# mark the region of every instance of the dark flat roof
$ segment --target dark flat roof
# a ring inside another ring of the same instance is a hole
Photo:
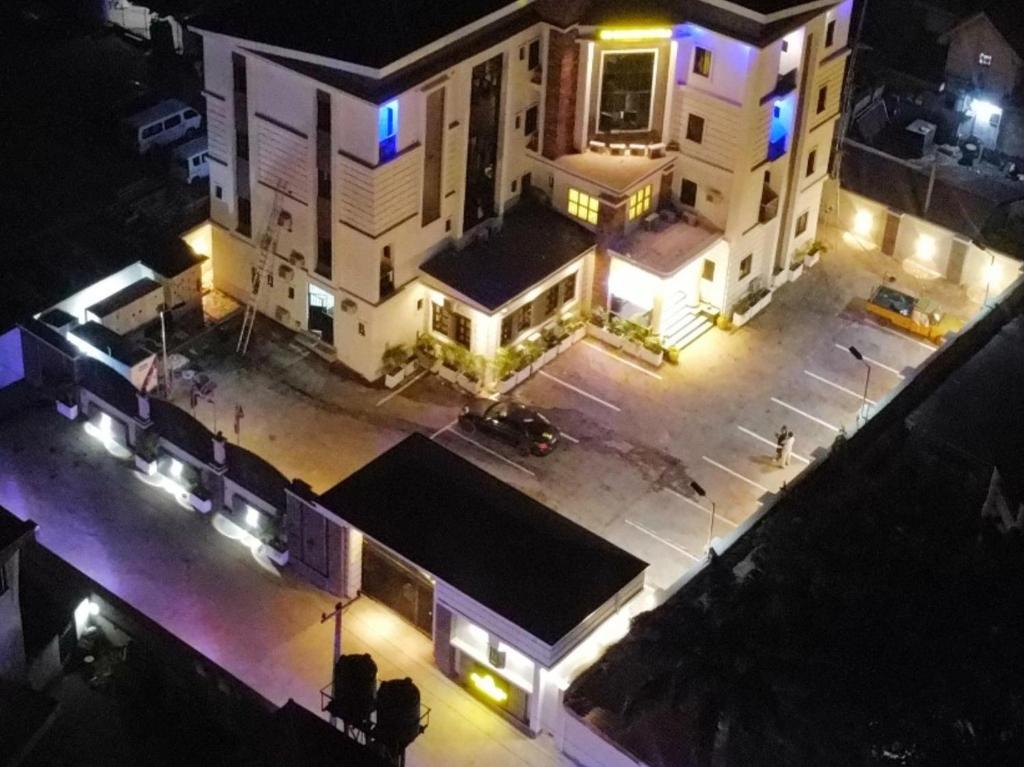
[[[244,0],[196,17],[189,25],[194,28],[323,56],[376,69],[381,68],[500,9],[517,4],[511,0],[448,0],[439,3],[432,0],[295,0],[287,3],[269,2],[251,2]]]
[[[416,432],[321,496],[319,503],[372,538],[548,644],[554,645],[644,571],[648,564],[585,529]]]
[[[31,533],[36,527],[35,523],[21,520],[0,505],[0,565],[4,562],[7,548],[14,546]]]
[[[189,246],[178,236],[170,238],[164,238],[145,246],[145,252],[140,259],[143,264],[165,278],[175,277],[190,268],[205,261],[206,257],[195,254]]]
[[[272,714],[266,738],[265,757],[256,764],[276,767],[389,767],[391,763],[375,753],[371,747],[360,744],[323,719],[291,700]]]
[[[129,416],[133,416],[137,411],[137,391],[131,382],[112,368],[97,359],[91,358],[85,358],[81,363],[81,383],[92,392],[120,410]]]
[[[460,249],[453,246],[439,253],[420,267],[422,271],[492,312],[583,254],[595,244],[595,235],[552,209],[532,201],[523,201],[505,215],[501,230]]]
[[[161,290],[161,285],[150,278],[141,278],[120,290],[88,308],[87,312],[102,318],[155,291]]]
[[[21,763],[20,758],[26,756],[32,746],[52,723],[58,709],[58,701],[45,694],[34,690],[27,686],[0,678],[0,764],[10,764]]]
[[[135,345],[116,332],[94,321],[90,321],[71,330],[69,334],[77,337],[104,353],[128,366],[132,366],[152,355],[147,351]]]
[[[229,441],[226,445],[226,457],[228,469],[227,477],[256,496],[274,505],[278,510],[284,512],[286,501],[285,490],[290,484],[287,478],[270,463],[254,453]]]

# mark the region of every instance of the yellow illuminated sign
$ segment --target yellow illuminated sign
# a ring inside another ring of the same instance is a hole
[[[631,29],[603,29],[599,31],[598,36],[601,41],[636,41],[654,39],[668,39],[672,37],[672,28],[633,28]]]
[[[508,694],[498,686],[494,678],[488,674],[480,674],[473,671],[470,675],[470,679],[475,687],[481,692],[493,700],[498,703],[503,703],[508,699]]]

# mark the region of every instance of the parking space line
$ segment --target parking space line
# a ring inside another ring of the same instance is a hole
[[[681,500],[698,509],[710,516],[712,512],[692,499],[670,488],[662,488]],[[722,522],[734,528],[738,526],[735,522],[716,514],[716,522]]]
[[[431,441],[437,437],[441,434],[450,429],[456,424],[458,423],[458,418],[453,419],[453,420],[443,427],[434,432],[430,437]]]
[[[775,397],[771,397],[771,400],[777,404],[805,417],[806,418],[817,423],[834,432],[839,434],[840,428],[800,409]]]
[[[621,408],[608,402],[573,385],[541,369],[537,374],[543,376],[563,386],[608,408],[616,412],[621,412]]]
[[[835,389],[852,396],[859,401],[865,400],[862,394],[834,382],[824,377],[805,369],[804,373],[808,376]],[[872,405],[878,404],[873,400],[867,397],[866,402]]]
[[[885,364],[864,355],[863,357],[864,361],[891,373],[900,379],[904,379],[905,377],[901,372]],[[838,343],[834,343],[834,346],[838,349],[849,355],[849,348]]]
[[[452,429],[448,432],[477,447],[487,453],[513,467],[535,478],[536,474],[534,472],[474,440],[460,433],[459,431]]]
[[[702,459],[706,462],[744,482],[766,493],[772,492],[770,489],[757,482],[746,477],[723,465],[706,456],[702,456]]]
[[[392,399],[401,393],[414,383],[426,375],[427,371],[423,370],[407,382],[384,397],[377,402],[375,406],[379,407]]]
[[[695,561],[700,561],[700,558],[692,554],[682,547],[666,539],[647,528],[631,520],[626,518],[625,523],[637,529],[676,551],[690,558]]]
[[[937,348],[936,346],[923,342],[894,330],[883,326],[868,319],[864,324],[882,332],[921,347],[931,352],[935,352]]]
[[[632,362],[612,353],[589,341],[584,341],[584,345],[594,349],[604,355],[655,379],[662,380],[662,376],[647,369],[638,364]]]
[[[579,444],[580,440],[570,435],[563,431],[562,430],[561,436],[575,444]]]
[[[737,426],[738,429],[745,434],[775,449],[778,445],[776,443],[742,426]],[[810,459],[794,452],[792,455],[793,458],[806,464],[810,464]]]

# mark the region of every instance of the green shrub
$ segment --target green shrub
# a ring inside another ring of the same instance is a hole
[[[409,351],[404,344],[398,344],[393,346],[387,345],[382,356],[382,362],[387,372],[393,374],[398,372],[406,363],[410,356]]]

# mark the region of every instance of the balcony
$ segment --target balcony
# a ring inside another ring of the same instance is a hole
[[[782,135],[776,138],[770,138],[768,146],[767,159],[770,162],[778,159],[786,153],[787,147],[787,135],[783,133]]]
[[[763,188],[759,211],[759,223],[766,224],[773,220],[778,215],[779,199],[779,195],[766,184]]]

